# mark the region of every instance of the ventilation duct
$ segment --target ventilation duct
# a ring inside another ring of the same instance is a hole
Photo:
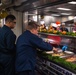
[[[18,6],[22,4],[22,3],[28,1],[26,0],[15,0],[15,2],[14,2],[16,6]]]
[[[13,0],[1,0],[1,3],[5,5],[7,5],[12,4]]]

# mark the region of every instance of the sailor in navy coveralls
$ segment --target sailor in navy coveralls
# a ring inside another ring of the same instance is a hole
[[[21,35],[19,37],[16,44],[17,48],[16,49],[16,62],[15,67],[16,65],[16,71],[18,75],[35,75],[34,69],[35,71],[36,58],[36,54],[37,50],[36,49],[38,48],[42,50],[51,51],[52,50],[57,51],[57,49],[53,47],[48,43],[44,42],[41,38],[38,37],[38,31],[39,25],[36,24],[38,23],[33,22],[29,22],[27,28],[27,30]]]
[[[16,23],[16,19],[14,15],[8,15],[5,19],[5,24],[0,30],[0,75],[15,75],[15,57],[14,59],[15,56],[16,48],[15,44],[16,36],[11,29],[13,29],[15,27]]]

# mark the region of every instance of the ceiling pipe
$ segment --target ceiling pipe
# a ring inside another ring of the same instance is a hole
[[[41,9],[47,7],[56,5],[61,4],[72,1],[73,0],[56,0],[58,1],[48,3],[46,4],[40,5],[36,7],[32,7],[34,8],[30,7],[29,10],[27,9],[29,8],[25,8],[22,12],[28,11],[37,9]],[[15,7],[15,10],[18,9],[27,4],[28,3],[24,3],[19,6]],[[29,0],[28,2],[30,2]],[[29,4],[29,6],[30,6],[30,5]]]
[[[28,1],[26,0],[15,0],[14,4],[16,5],[14,6],[18,6],[22,4],[22,3]]]
[[[4,5],[12,4],[13,2],[13,0],[1,0],[1,3]]]

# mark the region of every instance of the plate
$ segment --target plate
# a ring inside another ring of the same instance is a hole
[[[65,51],[65,53],[70,54],[75,54],[73,52],[69,51]]]
[[[55,53],[52,51],[48,51],[45,53],[50,54]]]
[[[53,54],[55,52],[51,51],[46,51],[47,54]],[[58,50],[58,53],[62,52],[62,50]]]

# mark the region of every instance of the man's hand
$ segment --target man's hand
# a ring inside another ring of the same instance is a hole
[[[54,53],[58,53],[58,49],[54,47],[53,46],[53,51]]]

